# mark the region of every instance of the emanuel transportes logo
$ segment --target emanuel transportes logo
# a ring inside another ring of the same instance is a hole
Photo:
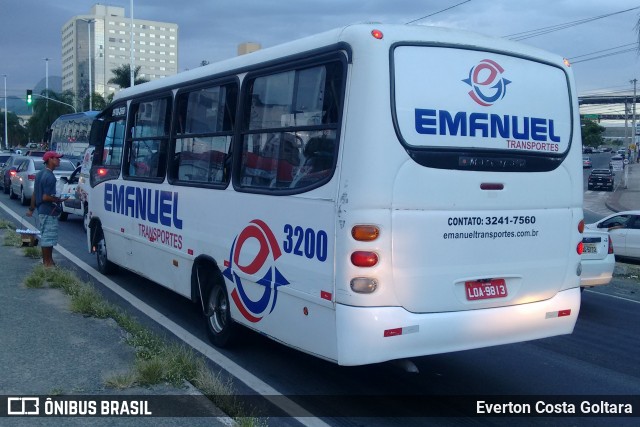
[[[275,266],[282,253],[281,249],[273,233],[266,223],[257,219],[250,222],[240,233],[233,242],[229,256],[229,260],[225,261],[225,269],[222,274],[233,283],[234,287],[230,294],[231,298],[243,316],[249,321],[253,323],[259,322],[265,316],[272,312],[277,302],[278,287],[290,284]],[[241,279],[238,275],[237,270],[247,275],[262,277],[256,282],[263,287],[262,295],[258,295],[257,299],[250,298]],[[256,243],[258,250],[255,256],[249,255],[250,260],[247,264],[247,253],[251,254],[255,253]]]
[[[499,64],[492,60],[485,59],[470,69],[468,79],[461,80],[469,85],[473,88],[469,93],[470,97],[477,103],[482,106],[490,106],[498,100],[503,98],[506,93],[507,85],[512,82],[501,76],[505,70]]]

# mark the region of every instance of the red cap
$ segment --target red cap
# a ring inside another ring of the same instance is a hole
[[[54,151],[47,151],[43,156],[43,161],[46,162],[50,159],[53,158],[59,158],[63,157],[63,155]]]

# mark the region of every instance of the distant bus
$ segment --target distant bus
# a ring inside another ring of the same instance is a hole
[[[83,112],[63,115],[57,118],[51,126],[51,130],[50,149],[69,156],[80,157],[89,145],[89,136],[91,128],[91,124],[99,112],[94,111]]]
[[[239,324],[292,347],[342,365],[356,365],[505,344],[571,333],[579,314],[583,215],[580,120],[572,70],[561,57],[516,42],[434,27],[363,24],[339,29],[184,72],[120,91],[92,128],[92,145],[96,145],[91,175],[88,247],[97,254],[98,269],[107,274],[116,265],[142,275],[193,301],[204,315],[210,338],[215,345],[227,345]]]

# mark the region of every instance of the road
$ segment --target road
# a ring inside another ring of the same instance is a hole
[[[585,168],[583,176],[584,200],[584,214],[586,223],[591,223],[603,217],[612,213],[605,205],[605,202],[611,193],[606,191],[597,191],[587,190],[588,176],[592,169],[609,169],[609,161],[611,157],[611,153],[595,153],[593,154],[586,154],[582,156],[591,158],[593,164],[593,168]],[[621,185],[622,179],[622,173],[618,172],[615,176],[614,185],[616,186]]]
[[[474,398],[488,398],[495,395],[526,396],[591,395],[604,400],[616,395],[640,397],[640,365],[637,361],[637,352],[640,347],[640,307],[638,302],[614,297],[587,289],[583,294],[583,302],[574,334],[529,342],[413,359],[420,373],[408,373],[392,362],[360,367],[341,367],[286,347],[248,330],[243,331],[236,347],[207,353],[213,363],[226,369],[234,364],[241,368],[230,372],[237,376],[235,384],[240,394],[252,394],[268,385],[268,389],[297,401],[307,410],[321,418],[278,418],[272,412],[270,424],[275,425],[388,426],[400,423],[404,425],[424,425],[424,399],[409,402],[411,396],[470,396]],[[178,334],[188,342],[207,341],[203,319],[191,303],[169,291],[126,271],[121,271],[111,278],[119,288],[124,289],[167,318],[167,322],[187,330]],[[436,425],[539,425],[542,420],[530,418],[475,418],[457,408],[464,401],[454,399],[443,402],[450,417],[437,419]],[[70,216],[69,220],[61,224],[60,245],[89,266],[95,266],[94,256],[87,254],[81,218]],[[544,418],[545,425],[603,425],[604,419],[583,418],[574,420]],[[106,287],[99,287],[107,298],[134,312],[138,311]],[[26,210],[16,201],[0,195],[0,202],[21,215]],[[616,425],[636,425],[638,420],[617,418],[609,421]],[[600,198],[599,192],[586,192],[585,197]],[[157,330],[163,329],[148,319],[147,325]],[[601,214],[591,211],[589,215],[597,219]],[[4,210],[0,210],[0,217],[9,218]],[[87,280],[95,281],[80,270]],[[252,374],[246,377],[242,368]],[[73,268],[72,263],[63,263],[67,267]],[[389,417],[372,417],[377,414]]]

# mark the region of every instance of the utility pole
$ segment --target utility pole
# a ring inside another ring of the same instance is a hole
[[[92,111],[92,96],[93,92],[92,87],[92,58],[93,44],[91,38],[91,24],[95,22],[95,19],[87,19],[81,18],[81,20],[87,23],[88,35],[88,66],[89,80],[88,78],[89,84],[89,111]]]
[[[5,149],[9,149],[8,136],[8,129],[7,108],[7,76],[8,75],[4,74],[4,137]]]
[[[49,87],[49,70],[48,66],[49,58],[42,58],[45,62],[45,73],[46,95],[47,99],[46,104],[46,109],[48,112],[48,107]]]
[[[636,97],[637,79],[634,78],[634,79],[630,81],[634,86],[633,104],[632,115],[633,113],[632,120],[632,143],[635,148],[634,147],[634,152],[638,154],[638,149],[636,141],[636,132],[637,134],[636,127]],[[631,159],[628,160],[631,161]]]
[[[134,19],[133,4],[133,0],[130,0],[130,15],[131,13],[130,22],[130,87],[133,87],[135,84],[135,79],[134,48]]]

